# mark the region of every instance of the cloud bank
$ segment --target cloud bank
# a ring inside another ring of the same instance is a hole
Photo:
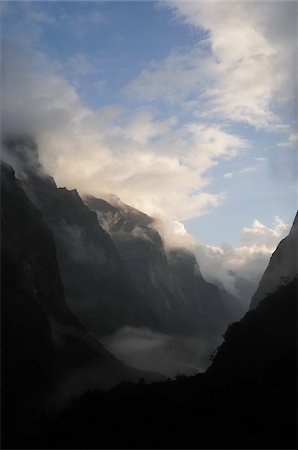
[[[206,242],[201,242],[192,235],[188,233],[182,222],[176,221],[156,221],[154,225],[163,237],[167,250],[178,247],[185,247],[192,251],[196,257],[203,276],[208,281],[225,288],[226,290],[239,298],[246,309],[268,264],[272,254],[281,240],[288,235],[291,225],[286,223],[278,216],[276,215],[271,226],[267,226],[255,219],[250,227],[243,227],[240,234],[240,245],[235,247],[227,243],[217,246],[208,245]]]
[[[160,7],[170,9],[176,19],[188,25],[201,34],[196,45],[189,49],[174,50],[164,61],[152,62],[126,89],[127,95],[140,97],[144,100],[151,101],[162,98],[165,102],[172,103],[182,102],[185,108],[191,109],[193,116],[246,123],[255,127],[270,130],[287,127],[278,113],[280,107],[296,93],[297,29],[297,14],[295,2],[248,2],[244,1],[232,2],[217,2],[207,1],[199,2],[178,1],[174,0],[169,2],[160,2]]]
[[[143,108],[129,111],[114,105],[94,111],[83,105],[74,87],[62,76],[60,67],[52,63],[42,54],[16,44],[4,44],[2,83],[3,92],[2,101],[2,123],[3,131],[9,133],[31,133],[38,141],[41,160],[47,171],[53,175],[59,185],[76,188],[81,192],[105,197],[111,193],[116,193],[123,201],[154,215],[161,215],[175,219],[183,220],[206,213],[209,208],[219,205],[225,196],[223,192],[212,193],[208,192],[209,179],[207,173],[221,159],[233,158],[248,147],[247,141],[217,125],[209,125],[197,122],[191,122],[181,127],[176,127],[176,119],[173,115],[162,120],[149,109]]]
[[[267,228],[257,220],[250,228],[243,228],[240,246],[234,248],[227,245],[216,247],[196,243],[184,228],[182,221],[205,214],[226,200],[226,194],[222,188],[212,186],[211,170],[222,162],[249,152],[251,143],[235,131],[239,125],[268,132],[284,131],[284,139],[279,143],[277,162],[283,177],[293,168],[293,151],[298,135],[283,119],[283,108],[296,92],[297,31],[296,20],[296,6],[294,2],[194,2],[173,1],[160,3],[160,7],[176,20],[192,28],[198,40],[192,46],[175,49],[163,60],[150,62],[137,77],[124,87],[123,93],[132,103],[105,105],[96,110],[87,107],[82,101],[71,79],[97,70],[93,59],[78,51],[68,59],[63,67],[42,53],[31,49],[32,41],[41,35],[41,25],[54,23],[53,18],[28,3],[26,21],[28,39],[2,40],[1,98],[2,132],[31,134],[38,140],[41,161],[47,171],[55,177],[58,185],[77,189],[83,194],[90,194],[107,198],[112,192],[123,201],[151,215],[161,217],[162,230],[169,246],[183,242],[195,249],[203,274],[211,281],[217,277],[231,292],[238,292],[233,271],[245,275],[255,283],[267,264],[271,252],[288,228],[280,221]],[[81,34],[74,36],[77,40],[83,39],[82,35],[103,24],[104,16],[89,14],[67,20],[69,27],[79,28]],[[254,167],[248,165],[238,170],[238,174],[253,171]],[[221,176],[227,180],[237,173],[229,169]],[[102,89],[104,85],[99,69],[97,88]],[[67,72],[73,71],[73,78],[67,78]],[[285,160],[285,152],[291,156]]]

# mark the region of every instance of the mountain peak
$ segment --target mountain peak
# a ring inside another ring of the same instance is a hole
[[[272,255],[269,263],[260,282],[257,290],[252,298],[251,302],[250,309],[256,308],[259,304],[267,295],[272,293],[282,285],[288,283],[298,274],[297,259],[298,233],[298,212],[297,212],[291,229],[289,235],[281,241],[275,251]]]
[[[19,136],[8,136],[4,137],[2,141],[4,161],[12,164],[15,168],[20,169],[24,172],[28,172],[30,173],[42,170],[39,160],[38,147],[33,137],[29,135],[23,135]]]

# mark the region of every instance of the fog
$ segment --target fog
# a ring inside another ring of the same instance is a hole
[[[192,375],[206,370],[210,363],[210,355],[216,349],[220,342],[208,340],[201,337],[168,335],[153,331],[147,328],[123,327],[112,335],[105,337],[102,342],[108,350],[131,367],[141,370],[160,373],[168,377],[173,378],[178,375]]]

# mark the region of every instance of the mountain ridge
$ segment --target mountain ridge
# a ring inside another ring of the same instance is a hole
[[[289,233],[278,245],[271,257],[268,265],[261,279],[257,289],[251,300],[250,309],[256,308],[261,301],[270,293],[275,291],[279,286],[285,284],[296,276],[298,272],[297,258],[298,224],[298,212],[297,212],[294,219],[293,224]]]
[[[175,331],[175,323],[180,327],[188,329],[188,333],[200,332],[205,333],[208,328],[218,335],[224,331],[225,325],[239,317],[231,312],[224,301],[218,288],[204,280],[195,257],[189,250],[181,248],[166,250],[163,240],[155,226],[155,219],[140,211],[118,201],[110,203],[106,200],[99,199],[91,196],[85,196],[84,200],[91,210],[96,211],[100,223],[109,233],[117,248],[134,281],[142,293],[148,300],[155,298],[157,302],[153,305],[158,315],[162,315],[164,324],[167,316],[173,324],[169,323],[170,331]],[[193,292],[190,296],[186,281],[178,280],[175,259],[179,260],[179,254],[181,259],[180,266],[180,271],[187,278],[187,270],[182,270],[183,264],[187,266],[193,277],[187,281],[193,284]],[[200,308],[200,303],[205,306]]]

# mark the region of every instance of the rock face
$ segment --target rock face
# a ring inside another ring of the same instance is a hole
[[[280,242],[274,253],[273,253],[268,266],[263,275],[256,291],[252,298],[251,302],[250,309],[255,309],[258,305],[268,294],[273,292],[280,286],[287,283],[295,277],[298,273],[297,259],[298,237],[298,213],[297,213],[291,230],[288,236]]]
[[[160,235],[154,227],[154,219],[143,213],[120,202],[112,204],[100,199],[86,198],[84,203],[77,192],[57,187],[54,180],[46,174],[39,162],[37,146],[29,137],[24,137],[17,139],[6,139],[3,152],[17,169],[23,187],[33,203],[37,206],[54,235],[60,271],[65,290],[67,304],[87,329],[100,337],[110,334],[123,326],[146,327],[167,333],[206,335],[215,338],[219,338],[227,325],[238,318],[232,299],[228,295],[203,279],[194,256],[186,250],[175,249],[167,253]]]
[[[6,140],[4,148],[9,157],[14,160],[16,167],[21,167],[18,174],[22,181],[22,185],[33,202],[41,211],[46,222],[52,231],[55,239],[58,260],[65,291],[67,303],[71,309],[87,328],[98,336],[106,335],[125,325],[138,326],[157,326],[156,320],[149,307],[142,300],[141,295],[135,287],[110,237],[99,225],[96,214],[88,209],[75,190],[70,191],[65,188],[58,188],[52,178],[45,174],[38,160],[37,147],[31,139],[27,138]]]
[[[183,301],[185,309],[189,310],[192,317],[197,319],[198,328],[210,334],[215,334],[220,330],[224,330],[228,324],[238,319],[241,314],[237,309],[238,304],[238,300],[233,298],[225,291],[210,283],[206,282],[201,273],[199,266],[195,257],[189,250],[182,248],[178,248],[168,251],[168,258],[170,269]]]
[[[118,376],[125,375],[124,366],[105,350],[103,346],[90,337],[67,306],[56,257],[56,251],[52,233],[45,223],[39,210],[32,204],[15,178],[12,168],[4,164],[1,168],[1,227],[2,299],[2,361],[4,369],[2,386],[6,401],[8,426],[15,430],[29,426],[41,406],[58,395],[57,401],[71,393],[67,386],[68,382],[76,383],[78,392],[82,391],[81,387],[90,385],[89,374],[93,371],[93,382],[96,378],[104,384],[103,375],[113,378],[112,384],[118,381],[112,374],[118,369]],[[81,372],[79,378],[71,374],[77,371]],[[94,386],[101,385],[94,382]]]
[[[96,211],[100,222],[110,234],[135,284],[143,296],[144,300],[152,309],[159,321],[158,329],[165,332],[183,332],[187,324],[187,312],[183,307],[183,302],[172,275],[160,235],[152,226],[154,220],[150,217],[133,208],[123,204],[115,206],[103,200],[89,197],[85,201],[89,208]],[[179,314],[179,320],[176,319]]]
[[[237,318],[226,303],[217,287],[205,281],[202,276],[197,262],[193,254],[185,249],[174,249],[167,252],[160,236],[154,227],[154,219],[143,213],[118,201],[112,204],[104,200],[88,196],[85,201],[89,208],[96,211],[100,223],[110,234],[137,287],[160,320],[163,331],[187,334],[192,333],[201,334],[220,335],[227,325]]]

